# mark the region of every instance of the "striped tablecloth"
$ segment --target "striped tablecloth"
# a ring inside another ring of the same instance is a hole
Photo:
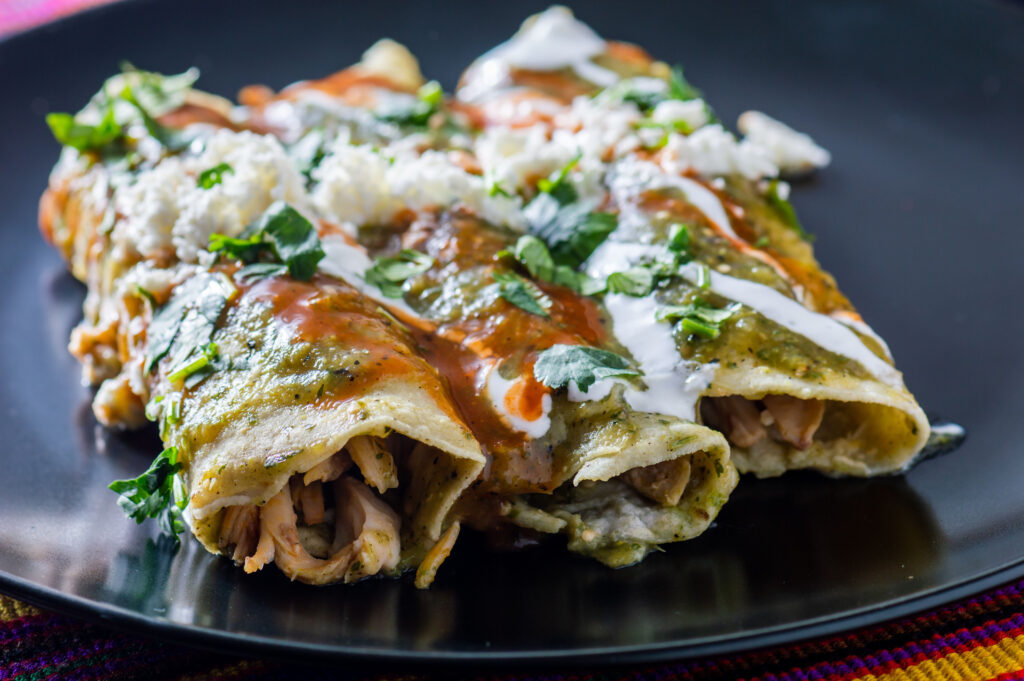
[[[915,617],[824,639],[744,654],[623,671],[579,670],[569,673],[479,673],[472,670],[444,674],[445,678],[526,680],[623,679],[650,681],[807,681],[953,681],[1024,680],[1024,580],[964,601]],[[427,674],[374,675],[346,673],[344,664],[322,669],[273,661],[230,658],[133,636],[31,607],[0,595],[0,678],[15,681],[41,681],[45,679],[104,679],[197,680],[230,679],[249,680],[367,678],[409,681],[433,678]]]
[[[632,679],[648,681],[720,680],[773,681],[933,681],[1024,680],[1024,580],[920,616],[825,639],[745,654],[624,671],[579,671],[567,674],[491,674],[484,676],[468,671],[445,677],[493,679]],[[0,594],[0,679],[16,681],[55,679],[238,680],[367,678],[362,674],[339,672],[339,667],[309,668],[267,660],[231,658],[128,635],[105,627],[43,611]],[[0,0],[0,36],[7,34],[107,0]],[[374,678],[412,680],[430,678],[424,675],[389,676],[386,672]]]

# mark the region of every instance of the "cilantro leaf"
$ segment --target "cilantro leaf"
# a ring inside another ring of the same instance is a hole
[[[109,485],[109,489],[119,494],[117,503],[126,514],[138,523],[142,523],[146,518],[157,519],[160,529],[178,543],[178,536],[185,528],[182,513],[188,502],[180,483],[175,476],[182,466],[178,460],[178,451],[176,447],[168,447],[159,454],[145,472],[135,479],[116,480]]]
[[[499,295],[507,301],[528,312],[544,317],[549,317],[547,310],[553,302],[533,282],[515,273],[508,273],[494,272],[492,276],[499,287]]]
[[[677,253],[684,253],[689,251],[691,243],[691,237],[688,225],[680,223],[676,223],[671,225],[669,232],[668,249]]]
[[[594,279],[565,264],[556,264],[544,242],[535,236],[528,234],[519,237],[512,251],[499,251],[498,258],[505,255],[513,257],[524,266],[532,277],[566,287],[584,295],[594,295],[605,290],[606,286],[604,280]]]
[[[789,201],[781,196],[779,192],[779,180],[772,180],[768,185],[766,196],[768,202],[787,226],[797,232],[801,239],[808,242],[814,241],[814,236],[806,231],[800,222],[792,205]]]
[[[680,65],[676,65],[671,70],[669,81],[668,98],[676,100],[686,101],[701,98],[703,94],[688,82],[684,76],[683,69]]]
[[[187,131],[170,128],[159,123],[146,109],[140,102],[130,86],[126,86],[119,97],[132,105],[138,113],[145,128],[150,136],[157,140],[162,146],[173,152],[178,152],[183,150],[191,143],[192,137]]]
[[[547,193],[540,193],[525,207],[523,213],[529,225],[531,233],[545,242],[555,263],[575,268],[586,260],[617,226],[616,218],[611,213],[591,212],[592,204],[578,202],[562,206],[555,197]]]
[[[322,128],[314,128],[288,148],[289,155],[295,163],[300,172],[311,182],[313,170],[318,167],[326,155],[327,139]]]
[[[586,346],[557,344],[539,354],[534,367],[535,378],[546,386],[556,389],[566,387],[572,381],[580,391],[587,391],[595,381],[612,377],[629,377],[640,376],[641,372],[631,367],[627,359],[613,352]]]
[[[197,179],[197,186],[203,189],[210,189],[215,186],[221,184],[224,173],[234,173],[233,167],[226,163],[221,163],[200,173]]]
[[[123,65],[124,72],[107,80],[102,88],[92,99],[88,108],[103,114],[98,124],[82,123],[83,114],[51,113],[46,116],[46,121],[57,140],[62,144],[82,151],[123,153],[127,126],[140,119],[150,135],[171,151],[181,151],[192,138],[182,132],[160,125],[153,117],[174,109],[184,103],[188,91],[198,77],[198,70],[191,69],[181,74],[169,76],[138,70],[128,65]],[[127,112],[117,106],[120,101],[131,105]],[[138,114],[138,119],[130,115],[133,109]]]
[[[642,297],[650,294],[656,283],[655,273],[650,267],[630,267],[624,271],[613,273],[607,276],[606,285],[609,293],[621,293],[636,297]]]
[[[377,109],[373,114],[380,120],[397,124],[420,127],[426,126],[432,116],[440,110],[440,106],[443,100],[443,90],[437,81],[429,81],[419,88],[416,99],[407,104],[387,104]]]
[[[527,270],[531,276],[547,281],[553,281],[555,264],[547,247],[538,237],[531,235],[523,235],[518,239],[514,249],[513,255]]]
[[[315,274],[318,264],[325,256],[318,234],[312,224],[299,212],[283,201],[278,201],[273,204],[237,238],[219,234],[211,234],[208,250],[212,252],[222,252],[229,257],[237,259],[248,265],[255,263],[262,255],[269,255],[276,263],[285,265],[290,275],[296,280],[307,281]],[[267,267],[258,271],[262,277],[271,273]]]
[[[715,339],[721,334],[720,325],[739,311],[740,305],[735,303],[731,304],[725,308],[715,308],[698,297],[693,303],[681,305],[672,305],[660,308],[656,313],[656,320],[662,321],[680,320],[680,326],[684,332],[701,336],[708,339]]]
[[[269,237],[271,245],[277,256],[288,268],[289,274],[297,280],[304,281],[311,279],[315,272],[318,264],[325,256],[318,234],[312,224],[300,213],[286,203],[279,201],[270,206],[257,223],[257,229]]]
[[[411,249],[404,249],[395,256],[378,257],[364,275],[365,282],[378,287],[386,297],[395,298],[400,298],[403,292],[402,285],[410,278],[421,275],[430,269],[434,263],[434,259],[428,255]]]
[[[235,291],[233,285],[222,275],[210,273],[200,273],[188,279],[176,289],[171,299],[155,313],[152,321],[147,329],[147,353],[145,371],[150,372],[158,362],[174,350],[174,365],[181,365],[196,348],[210,342],[220,315]]]
[[[555,198],[559,204],[564,205],[575,202],[578,198],[578,193],[573,185],[567,182],[568,175],[582,157],[582,151],[580,151],[567,163],[561,168],[553,173],[547,178],[543,178],[537,182],[537,187],[540,192],[548,194]]]
[[[113,106],[108,106],[101,121],[95,125],[84,124],[77,121],[76,117],[67,113],[51,113],[46,115],[46,120],[56,140],[63,145],[72,147],[80,151],[98,150],[120,140],[123,135],[123,127],[115,120]]]
[[[241,268],[234,276],[239,282],[248,283],[268,277],[287,275],[288,270],[287,266],[277,263],[252,263]]]

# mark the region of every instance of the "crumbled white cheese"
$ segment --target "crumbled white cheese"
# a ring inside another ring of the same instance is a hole
[[[549,139],[547,126],[535,125],[524,128],[513,128],[498,126],[486,129],[475,141],[474,153],[484,171],[484,175],[510,193],[519,192],[538,179],[545,177],[561,168],[574,158],[579,149],[568,140],[564,139],[554,142]]]
[[[691,169],[703,175],[712,177],[722,175],[739,174],[751,179],[777,176],[778,168],[764,148],[747,140],[740,142],[720,125],[713,124],[702,127],[690,135],[671,134],[663,155],[663,164],[668,171],[678,173]]]
[[[497,195],[491,196],[487,182],[482,177],[469,173],[453,162],[446,152],[428,151],[417,157],[408,155],[392,164],[384,154],[365,146],[356,147],[346,144],[336,144],[313,174],[317,184],[313,194],[314,203],[326,217],[338,223],[351,223],[356,225],[389,223],[402,209],[418,210],[436,207],[444,208],[461,203],[489,222],[521,230],[525,228],[520,198]]]
[[[356,225],[373,224],[382,224],[401,208],[389,193],[387,175],[390,164],[388,159],[368,146],[354,146],[339,142],[311,174],[317,183],[312,194],[314,203],[324,216],[338,224],[351,223]]]
[[[685,123],[691,130],[695,130],[710,122],[706,103],[701,99],[696,99],[684,101],[668,99],[661,102],[655,107],[651,114],[651,118],[654,122],[665,124]]]
[[[116,229],[115,239],[129,243],[144,256],[153,256],[172,247],[180,261],[194,263],[205,253],[211,233],[219,233],[236,236],[275,201],[280,200],[309,215],[311,205],[302,177],[280,143],[275,138],[252,133],[220,130],[207,139],[204,150],[198,156],[166,158],[153,168],[139,173],[134,182],[117,195],[117,211],[125,216]],[[225,162],[233,169],[223,174],[221,183],[208,189],[199,188],[196,179],[201,172]]]
[[[829,152],[815,143],[811,137],[792,128],[758,111],[747,111],[739,117],[738,128],[745,136],[745,141],[756,145],[764,150],[767,157],[784,173],[803,173],[828,166],[832,158]]]

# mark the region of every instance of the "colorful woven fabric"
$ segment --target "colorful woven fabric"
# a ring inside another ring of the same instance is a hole
[[[494,674],[483,676],[469,671],[444,677],[501,681],[600,679],[659,681],[990,681],[1024,680],[1024,580],[1003,588],[919,616],[826,639],[745,654],[645,668],[635,671],[581,671],[565,674]],[[240,660],[135,637],[34,608],[0,595],[0,679],[15,681],[58,679],[247,680],[303,679],[310,681],[339,678],[338,668],[308,668],[274,661]],[[366,676],[349,668],[340,678],[415,681],[432,678],[427,675]]]
[[[114,0],[0,0],[0,36],[29,28],[94,5],[109,3]]]

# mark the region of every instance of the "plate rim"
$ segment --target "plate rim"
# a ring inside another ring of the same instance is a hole
[[[124,633],[226,654],[256,655],[261,658],[323,662],[345,659],[359,664],[384,662],[390,669],[407,665],[427,665],[434,668],[486,665],[490,668],[524,668],[585,663],[596,667],[689,660],[731,654],[741,654],[762,648],[797,645],[802,642],[849,632],[946,606],[1024,578],[1024,555],[1017,560],[953,583],[936,587],[923,592],[803,621],[772,626],[753,633],[736,632],[726,635],[641,644],[564,649],[507,651],[411,650],[382,649],[362,646],[329,645],[247,634],[180,623],[141,614],[112,604],[89,600],[0,571],[0,592],[39,607],[120,630]]]

